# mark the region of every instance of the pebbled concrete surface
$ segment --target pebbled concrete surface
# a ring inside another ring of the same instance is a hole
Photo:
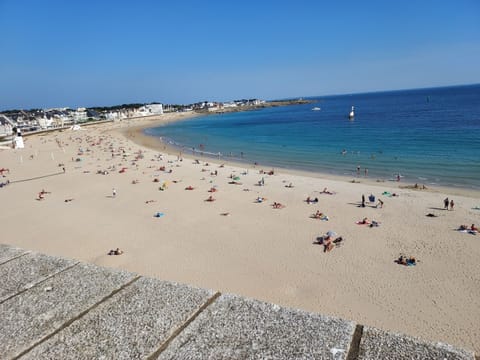
[[[17,248],[2,244],[0,244],[0,264],[4,263],[10,260],[23,254],[27,253],[28,252],[22,249],[18,248]]]
[[[18,295],[0,304],[0,358],[11,358],[18,355],[61,328],[70,321],[89,309],[135,278],[135,274],[122,271],[117,271],[83,263],[75,266]]]
[[[155,352],[168,337],[173,333],[215,293],[210,291],[148,278],[142,278],[116,294],[75,322],[25,355],[22,359],[143,359]]]
[[[360,344],[358,360],[391,359],[391,360],[430,359],[453,360],[474,360],[474,353],[464,350],[455,348],[449,345],[439,343],[435,344],[429,343],[400,334],[389,333],[385,331],[365,326]]]
[[[0,303],[24,290],[29,288],[57,273],[79,262],[77,261],[64,259],[36,253],[29,253],[0,265],[0,279],[3,279],[0,283]]]
[[[348,321],[305,312],[300,310],[282,308],[278,306],[232,295],[223,295],[207,308],[159,355],[158,359],[314,359],[345,359],[348,352],[355,327],[354,323]]]

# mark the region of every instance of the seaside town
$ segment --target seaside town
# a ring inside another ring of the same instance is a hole
[[[126,104],[108,107],[93,107],[89,108],[81,107],[76,109],[72,109],[67,107],[62,108],[42,109],[20,110],[10,110],[0,112],[0,142],[6,138],[12,136],[15,129],[23,134],[38,131],[68,127],[84,123],[96,121],[115,121],[150,116],[160,115],[164,113],[179,112],[219,113],[246,110],[262,106],[266,106],[267,102],[265,100],[253,99],[242,99],[225,102],[213,102],[207,101],[184,105],[165,105],[160,103],[140,104]],[[268,102],[272,105],[285,102]]]

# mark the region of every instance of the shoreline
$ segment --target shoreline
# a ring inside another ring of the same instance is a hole
[[[168,143],[159,137],[148,135],[144,133],[145,129],[163,126],[169,123],[174,122],[191,119],[197,117],[210,115],[201,113],[194,113],[180,118],[172,118],[165,122],[158,119],[158,123],[144,124],[139,124],[121,132],[124,136],[128,137],[137,144],[149,148],[153,150],[162,151],[170,155],[181,155],[189,159],[203,159],[236,167],[254,169],[263,167],[259,165],[256,167],[253,163],[237,161],[223,157],[220,159],[212,155],[198,154],[194,155],[189,151],[182,151],[182,149]],[[409,189],[419,191],[426,191],[438,193],[448,193],[453,195],[468,196],[480,199],[480,190],[453,186],[449,187],[447,186],[429,185],[427,189],[415,189],[414,184],[403,182],[390,182],[382,179],[368,178],[362,176],[358,177],[354,177],[297,169],[292,169],[280,167],[275,167],[275,171],[293,175],[300,175],[308,177],[341,181],[354,184],[362,183],[380,187],[397,187],[400,189]],[[265,165],[265,170],[270,169],[269,165]]]

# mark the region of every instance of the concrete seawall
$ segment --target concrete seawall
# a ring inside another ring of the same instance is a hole
[[[387,332],[340,319],[283,307],[233,295],[145,277],[124,271],[109,269],[68,259],[54,257],[0,244],[0,359],[348,359],[476,359],[472,352],[441,343],[430,343],[406,336]]]

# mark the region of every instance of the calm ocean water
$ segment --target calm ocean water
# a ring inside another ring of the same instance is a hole
[[[193,148],[208,154],[221,154],[225,157],[252,163],[257,162],[265,168],[278,167],[357,177],[357,166],[363,178],[367,167],[369,178],[390,180],[401,174],[403,182],[431,184],[468,188],[480,190],[480,85],[463,86],[317,97],[314,103],[218,115],[212,115],[145,130],[146,134],[162,138],[191,152]],[[354,121],[347,118],[352,104],[356,107]],[[312,107],[320,107],[321,111],[313,111]]]

